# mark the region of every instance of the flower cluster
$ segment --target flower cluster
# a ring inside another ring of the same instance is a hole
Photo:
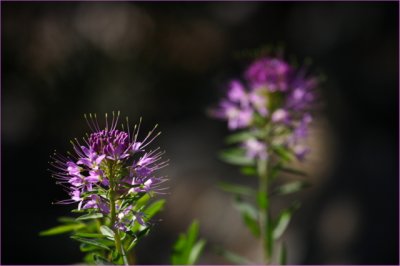
[[[161,193],[160,185],[165,181],[165,177],[155,177],[155,171],[165,166],[167,161],[162,161],[163,152],[158,148],[154,150],[146,151],[146,147],[161,133],[155,134],[156,125],[143,140],[139,141],[138,137],[140,128],[140,121],[130,133],[128,120],[126,121],[127,131],[124,130],[124,123],[121,129],[117,129],[119,118],[119,111],[117,115],[113,114],[110,125],[106,114],[106,124],[104,129],[100,128],[96,115],[85,117],[91,130],[90,135],[80,141],[76,139],[71,141],[74,151],[66,156],[55,154],[51,163],[55,170],[52,175],[58,179],[58,183],[64,186],[71,198],[59,203],[78,203],[78,210],[92,210],[107,216],[114,215],[112,219],[114,228],[125,231],[136,222],[144,226],[143,214],[133,208],[134,200],[144,193]]]
[[[297,70],[282,59],[268,57],[257,60],[248,67],[244,74],[244,81],[237,80],[233,80],[229,83],[227,95],[213,112],[213,116],[227,121],[229,130],[244,129],[260,129],[269,128],[275,136],[274,141],[292,150],[298,159],[302,160],[309,150],[302,142],[307,135],[309,124],[312,120],[310,112],[315,101],[315,89],[317,85],[317,79],[313,77],[307,77],[304,70]],[[263,139],[251,138],[244,141],[243,146],[246,151],[247,157],[252,158],[266,158],[268,154],[267,149],[267,145]]]

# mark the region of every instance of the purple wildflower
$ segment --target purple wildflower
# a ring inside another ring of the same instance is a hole
[[[263,58],[254,62],[248,69],[245,74],[246,79],[250,84],[252,88],[262,87],[265,86],[270,92],[281,91],[285,91],[289,89],[290,76],[292,72],[292,68],[289,64],[284,61],[280,59],[274,58]]]
[[[249,138],[251,139],[247,139],[243,144],[243,146],[246,152],[246,156],[251,159],[258,159],[265,160],[267,157],[267,149],[266,144],[260,141],[253,138]]]
[[[262,117],[266,117],[269,113],[268,109],[267,108],[268,98],[266,97],[265,90],[261,89],[257,89],[250,92],[249,95],[249,99],[253,107]]]
[[[286,104],[286,108],[297,112],[300,111],[306,111],[311,108],[315,100],[315,89],[317,85],[317,81],[313,78],[309,79],[304,78],[303,75],[299,75],[292,83],[292,89],[289,93],[287,97]]]
[[[247,127],[250,125],[253,118],[253,110],[249,107],[241,107],[236,103],[231,102],[227,101],[222,101],[218,109],[214,110],[213,113],[214,117],[227,120],[229,129],[233,130]]]
[[[284,109],[276,109],[272,115],[271,120],[276,123],[281,123],[288,124],[289,122],[289,116],[288,112]]]
[[[296,157],[299,161],[303,161],[304,160],[306,155],[310,152],[310,149],[307,147],[303,145],[297,145],[293,147],[294,153]]]
[[[227,120],[229,130],[246,129],[256,129],[261,130],[267,124],[271,124],[272,132],[272,138],[277,137],[277,142],[285,144],[299,158],[303,159],[310,150],[301,143],[306,137],[311,118],[309,113],[313,106],[315,101],[315,89],[317,86],[317,80],[313,77],[307,77],[303,69],[297,70],[282,59],[268,57],[257,60],[251,64],[245,72],[245,82],[234,79],[229,83],[226,97],[222,100],[217,108],[213,110],[212,115],[217,118]],[[261,146],[255,139],[252,139],[242,145],[246,149],[248,158],[264,156],[265,157],[267,153],[265,145],[263,153]],[[274,130],[275,128],[279,129],[275,135]]]
[[[78,209],[92,209],[106,215],[110,213],[111,206],[107,191],[113,189],[120,198],[132,196],[137,193],[161,193],[160,185],[165,181],[164,177],[158,177],[154,175],[156,171],[167,165],[167,161],[162,161],[163,152],[158,149],[146,152],[146,147],[161,133],[153,134],[157,126],[155,126],[142,141],[138,139],[141,120],[131,133],[128,120],[126,124],[127,131],[124,130],[124,124],[122,130],[117,128],[120,113],[113,115],[110,125],[106,114],[106,128],[101,129],[95,115],[90,115],[87,122],[92,132],[81,142],[76,139],[72,142],[74,153],[67,156],[56,154],[52,157],[53,175],[68,191],[71,199],[60,201],[60,203],[78,203]],[[129,205],[120,210],[120,214],[127,213],[133,207]],[[125,216],[132,220],[143,221],[134,216]],[[125,185],[133,185],[131,189],[124,188]],[[117,198],[115,204],[120,204]]]

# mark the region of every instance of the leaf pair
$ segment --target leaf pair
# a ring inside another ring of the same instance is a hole
[[[193,221],[188,230],[186,234],[181,234],[178,239],[174,246],[173,251],[171,264],[175,265],[191,265],[195,264],[203,250],[206,243],[207,242],[203,239],[198,240],[199,224],[197,221]]]

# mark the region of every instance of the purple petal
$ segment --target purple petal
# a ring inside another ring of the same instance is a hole
[[[146,224],[143,218],[144,214],[143,216],[143,213],[136,213],[135,216],[136,220],[140,225],[145,226],[146,226]]]
[[[77,178],[76,176],[71,178],[67,181],[71,184],[76,187],[78,187],[82,185],[83,185],[83,183],[82,178],[78,177]]]
[[[150,168],[146,167],[140,167],[136,169],[136,172],[139,176],[144,177],[145,177],[152,173],[152,170]]]
[[[89,158],[91,158],[92,154],[92,152],[87,147],[83,146],[81,146],[81,149],[85,155]]]
[[[80,158],[77,162],[78,165],[82,165],[82,164],[87,166],[90,167],[92,166],[92,164],[91,160],[90,160],[86,158]]]
[[[100,165],[101,161],[107,156],[104,154],[102,155],[97,157],[95,161],[96,164],[99,165]]]
[[[288,123],[289,121],[289,115],[287,111],[283,109],[278,109],[273,113],[271,118],[273,122],[278,123]]]
[[[140,149],[140,148],[142,144],[141,142],[135,142],[132,146],[132,151],[136,152],[141,150]]]

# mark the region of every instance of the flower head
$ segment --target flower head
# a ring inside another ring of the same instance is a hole
[[[113,113],[112,120],[110,124],[107,115],[105,119],[105,128],[100,128],[96,115],[85,116],[91,132],[86,139],[71,141],[74,151],[67,156],[56,154],[52,157],[53,175],[67,190],[71,198],[59,203],[78,203],[78,209],[92,209],[105,215],[109,214],[111,209],[118,207],[119,214],[116,219],[116,227],[123,228],[135,220],[141,222],[133,208],[134,200],[129,204],[122,204],[124,199],[133,198],[140,193],[161,193],[160,185],[165,181],[164,177],[157,177],[155,172],[168,164],[162,160],[163,153],[159,148],[146,151],[146,147],[161,133],[154,133],[156,126],[150,131],[144,139],[139,140],[139,133],[141,121],[130,132],[128,120],[126,122],[127,131],[124,130],[124,124],[118,129],[119,114]],[[113,199],[109,200],[111,192]],[[114,200],[117,206],[112,206]],[[128,216],[131,211],[134,216]],[[129,223],[126,221],[130,217]]]
[[[292,67],[286,62],[280,59],[276,58],[270,58],[266,57],[268,58],[263,58],[256,61],[252,64],[250,66],[245,73],[245,77],[253,88],[265,86],[268,90],[272,92],[279,91],[285,91],[289,89],[290,83],[289,85],[292,72]]]
[[[236,80],[232,80],[229,84],[226,97],[222,99],[218,107],[213,110],[212,115],[217,118],[227,121],[229,130],[248,129],[251,131],[255,129],[263,130],[264,127],[268,125],[272,140],[276,138],[286,146],[302,161],[309,150],[302,142],[306,138],[311,118],[310,112],[313,108],[316,99],[315,92],[318,83],[316,77],[308,77],[303,69],[297,70],[287,62],[282,59],[269,57],[265,57],[257,60],[248,67],[244,74],[245,81]],[[248,139],[243,143],[242,147],[244,147],[249,158],[266,157],[268,152],[264,140]]]

